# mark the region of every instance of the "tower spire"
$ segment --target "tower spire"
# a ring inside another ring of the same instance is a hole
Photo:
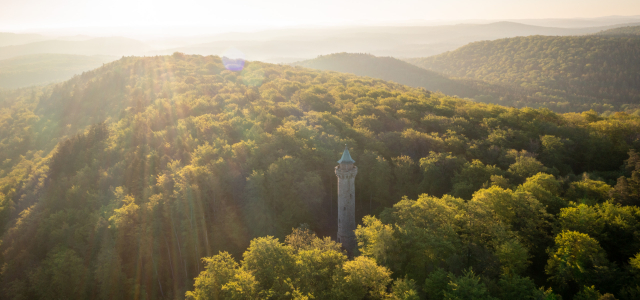
[[[351,158],[351,157],[346,144],[345,145],[345,149],[341,158],[338,162],[338,163],[343,164],[352,164],[356,162]]]

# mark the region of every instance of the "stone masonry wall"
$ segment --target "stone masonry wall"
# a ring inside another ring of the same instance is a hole
[[[355,212],[355,179],[357,172],[357,168],[352,164],[341,164],[335,167],[335,172],[338,178],[338,226],[337,241],[342,244],[347,251],[349,255],[353,255],[357,245],[354,230],[356,229]]]

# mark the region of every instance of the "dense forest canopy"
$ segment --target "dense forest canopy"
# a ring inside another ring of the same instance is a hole
[[[595,34],[595,35],[612,36],[636,36],[640,35],[640,26],[627,26],[623,27],[620,27],[607,30],[604,30]]]
[[[593,109],[599,112],[637,111],[640,98],[640,65],[637,60],[640,55],[640,39],[636,37],[612,37],[590,36],[562,37],[548,36],[529,36],[472,43],[453,51],[430,57],[408,60],[416,65],[456,77],[480,80],[494,85],[485,87],[489,92],[483,101],[518,107],[546,107],[561,112],[578,112]]]
[[[361,76],[366,76],[381,79],[415,87],[421,87],[431,91],[439,91],[445,94],[468,98],[481,94],[479,90],[467,84],[463,81],[449,78],[445,75],[416,66],[392,57],[377,57],[371,54],[357,53],[336,53],[334,54],[318,56],[314,59],[293,63],[292,65],[321,70],[327,70],[345,73],[351,73]]]
[[[4,60],[0,60],[0,88],[16,88],[47,84],[57,82],[65,81],[82,72],[94,69],[108,62],[114,61],[118,57],[108,56],[88,56],[64,54],[35,54],[16,57]]]
[[[518,109],[469,101],[371,78],[248,61],[240,71],[228,71],[219,57],[176,54],[170,56],[126,57],[57,85],[0,92],[0,223],[2,227],[0,289],[6,299],[276,299],[551,299],[567,298],[594,299],[608,293],[620,299],[636,299],[640,293],[640,155],[640,118],[621,112],[605,117],[594,111],[560,114],[544,109]],[[329,237],[336,232],[336,178],[333,170],[346,143],[359,170],[356,180],[356,212],[359,255],[350,259]]]

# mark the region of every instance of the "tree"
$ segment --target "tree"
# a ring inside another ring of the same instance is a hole
[[[222,288],[226,296],[222,299],[241,300],[245,300],[260,299],[260,293],[259,284],[251,273],[243,270],[238,270],[234,275],[233,280],[223,286]]]
[[[606,293],[608,294],[603,295],[593,286],[587,287],[589,286],[584,286],[579,293],[575,295],[574,299],[579,300],[615,300],[615,297],[611,294]]]
[[[404,196],[411,198],[416,198],[418,195],[418,186],[421,180],[421,171],[418,164],[407,155],[392,158],[393,169],[392,170],[395,181],[395,185],[393,186],[395,199],[400,199]]]
[[[512,299],[528,299],[532,300],[541,298],[542,292],[537,289],[534,282],[527,277],[523,277],[513,274],[515,275],[502,275],[498,282],[498,286],[500,290],[499,299],[507,300]]]
[[[392,291],[391,295],[394,300],[420,300],[417,290],[416,283],[412,280],[405,277],[404,279],[400,278],[395,280],[392,287]]]
[[[566,201],[560,197],[562,191],[562,187],[559,181],[552,175],[544,173],[539,173],[526,179],[525,183],[517,187],[517,191],[529,193],[545,206],[547,211],[548,212],[555,215],[561,211],[559,210],[569,205]]]
[[[585,176],[582,181],[572,182],[570,186],[565,195],[569,200],[574,201],[580,203],[585,203],[590,204],[601,203],[609,199],[610,195],[611,187],[607,184],[605,182],[592,180]]]
[[[471,269],[463,271],[463,275],[459,277],[450,276],[450,281],[447,290],[445,290],[443,299],[448,300],[487,300],[496,299],[489,295],[485,285],[481,282],[481,278],[474,273]]]
[[[95,277],[98,285],[99,295],[99,299],[106,300],[119,298],[120,299],[127,299],[131,297],[132,288],[130,282],[123,271],[122,265],[122,261],[116,252],[113,245],[110,246],[104,245],[98,255],[97,265],[95,269]]]
[[[317,299],[329,299],[334,296],[332,293],[334,286],[336,285],[334,277],[340,273],[340,267],[344,265],[347,261],[347,256],[342,252],[328,249],[324,250],[316,249],[300,251],[297,256],[296,264],[300,291],[303,294],[312,295]]]
[[[591,237],[599,241],[602,246],[606,251],[608,259],[620,265],[627,264],[629,259],[640,249],[640,239],[636,236],[640,230],[640,211],[637,207],[623,206],[609,202],[592,206],[583,204],[573,207],[564,208],[558,216],[557,225],[559,229],[575,231],[587,234]]]
[[[563,231],[555,237],[555,247],[551,250],[549,259],[546,268],[546,272],[550,277],[548,279],[564,290],[568,288],[574,289],[576,286],[581,286],[602,283],[611,277],[612,268],[606,257],[606,254],[597,241],[586,234],[573,231]]]
[[[287,282],[294,278],[296,262],[292,248],[281,243],[275,238],[269,236],[252,240],[250,245],[243,255],[242,268],[247,271],[252,273],[259,284],[259,288],[269,294],[284,295],[290,287]]]
[[[630,265],[634,268],[638,270],[640,270],[640,251],[636,256],[631,259],[630,260]]]
[[[29,278],[32,282],[32,292],[41,299],[85,299],[87,296],[87,283],[85,279],[89,276],[89,270],[85,267],[82,259],[78,256],[74,250],[70,249],[59,248],[48,256]]]
[[[373,259],[360,256],[350,262],[339,245],[328,238],[322,239],[304,226],[296,229],[286,239],[286,245],[271,237],[257,238],[253,240],[242,261],[238,264],[226,251],[212,257],[204,258],[205,270],[195,279],[194,290],[186,293],[187,299],[334,299],[338,296],[342,299],[387,299],[390,295],[386,292],[391,281],[389,269],[378,265]],[[396,294],[405,296],[409,299],[415,299],[416,291],[413,281],[396,282]]]
[[[517,233],[527,248],[532,250],[546,244],[548,239],[547,232],[551,216],[546,211],[545,207],[529,193],[517,192],[508,189],[506,190],[495,186],[487,189],[482,189],[474,193],[473,197],[469,204],[477,203],[488,206],[488,209],[495,219],[509,226],[510,229]]]
[[[617,183],[613,189],[609,190],[609,195],[619,203],[626,205],[634,205],[638,206],[640,203],[640,155],[633,149],[628,152],[629,158],[625,162],[625,169],[631,173],[631,177],[629,178],[622,176],[618,178]]]
[[[335,296],[342,299],[384,299],[389,296],[386,291],[388,284],[392,281],[390,277],[391,273],[387,268],[377,265],[373,259],[362,256],[360,256],[351,261],[345,262],[342,268],[342,272],[334,278],[337,280],[333,294]]]
[[[225,252],[221,253],[212,257],[206,257],[201,260],[205,263],[205,271],[203,271],[195,278],[194,291],[189,291],[185,294],[188,299],[201,300],[214,300],[225,299],[229,294],[225,291],[232,290],[236,291],[235,285],[244,286],[242,283],[237,283],[230,287],[224,287],[230,282],[245,279],[246,275],[236,278],[234,277],[242,271],[238,270],[239,264],[233,259],[229,253]]]
[[[466,162],[460,171],[461,172],[456,172],[452,181],[453,184],[452,195],[458,197],[465,199],[471,199],[473,192],[476,191],[484,186],[489,184],[492,176],[502,175],[502,171],[495,166],[485,165],[480,160],[474,160],[470,163]]]
[[[449,196],[438,198],[423,194],[416,200],[405,199],[399,202],[391,209],[385,210],[381,215],[381,221],[374,217],[365,218],[365,226],[359,226],[356,231],[359,247],[364,255],[374,258],[400,276],[408,275],[409,277],[418,281],[422,281],[426,278],[428,270],[447,262],[457,262],[462,254],[462,242],[458,232],[460,228],[460,220],[456,218],[463,213],[463,200]]]
[[[427,296],[427,299],[432,300],[440,300],[444,299],[445,294],[444,294],[448,287],[449,277],[454,275],[448,274],[442,268],[437,268],[429,274],[425,280],[423,290]]]
[[[452,180],[455,173],[456,172],[461,169],[464,164],[464,160],[460,158],[456,157],[449,153],[440,153],[430,152],[428,156],[420,159],[420,167],[423,172],[423,180],[421,184],[421,190],[435,196],[441,196],[452,189]]]
[[[533,176],[541,172],[548,172],[548,168],[545,167],[542,163],[535,159],[535,158],[523,155],[518,155],[515,162],[509,166],[508,173],[513,181],[519,183],[524,182],[526,178]]]
[[[390,194],[391,190],[391,166],[383,157],[374,152],[367,150],[358,158],[358,168],[367,171],[359,173],[356,177],[356,185],[359,191],[355,196],[360,200],[356,202],[364,204],[366,208],[364,210],[369,214],[373,214],[381,208],[392,203],[389,203],[392,198]]]
[[[570,140],[564,139],[551,135],[540,136],[540,140],[542,145],[540,157],[540,161],[544,163],[545,165],[554,167],[561,171],[561,174],[569,173],[571,169],[567,163],[566,155],[568,150],[574,143]]]
[[[314,233],[305,227],[300,227],[293,230],[291,234],[286,237],[285,243],[294,249],[296,253],[296,277],[301,294],[312,295],[317,299],[329,299],[333,296],[332,293],[334,287],[335,281],[334,277],[340,272],[342,266],[347,260],[347,256],[341,249],[341,245],[333,241],[328,237],[321,239]]]

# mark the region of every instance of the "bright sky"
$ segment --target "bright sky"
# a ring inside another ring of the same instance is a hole
[[[403,22],[419,20],[511,19],[568,18],[581,17],[585,18],[618,15],[640,15],[640,0],[412,0],[207,0],[22,0],[0,0],[0,31],[22,31],[32,29],[48,29],[78,27],[145,27],[168,26],[197,26],[216,27],[222,30],[257,29],[286,26],[309,25],[342,25],[378,22]]]

